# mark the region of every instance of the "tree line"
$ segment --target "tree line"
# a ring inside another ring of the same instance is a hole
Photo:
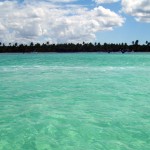
[[[131,42],[133,43],[129,45],[126,43],[121,43],[117,44],[111,43],[106,43],[102,44],[98,43],[84,43],[86,42],[74,44],[75,43],[54,44],[51,44],[48,42],[42,44],[38,43],[34,44],[32,41],[29,45],[25,44],[21,44],[15,43],[13,44],[9,43],[8,45],[4,45],[6,44],[0,42],[0,53],[21,53],[40,52],[56,52],[60,53],[71,52],[105,52],[109,53],[114,52],[123,52],[121,53],[130,52],[150,52],[150,42],[146,41],[145,44],[141,45],[140,45],[138,40],[134,41]]]

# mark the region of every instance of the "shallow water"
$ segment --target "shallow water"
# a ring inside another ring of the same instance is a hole
[[[126,54],[81,53],[69,54],[57,54],[0,54],[0,150],[149,150],[150,146],[150,60],[150,53]]]

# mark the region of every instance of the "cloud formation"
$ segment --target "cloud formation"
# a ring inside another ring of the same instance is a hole
[[[120,1],[121,0],[95,0],[95,2],[99,4],[104,3],[112,3]]]
[[[121,26],[124,22],[124,18],[112,11],[101,6],[90,9],[84,6],[77,5],[73,5],[71,2],[75,0],[46,0],[44,1],[40,0],[32,1],[26,0],[22,3],[20,3],[16,0],[12,0],[10,1],[6,1],[0,2],[0,41],[5,42],[10,42],[27,43],[32,41],[35,42],[41,42],[50,41],[51,43],[56,42],[74,42],[91,41],[95,39],[95,34],[100,31],[111,30],[115,27]],[[66,4],[55,3],[60,1]]]
[[[122,0],[122,11],[130,15],[135,17],[136,21],[143,22],[145,22],[150,23],[150,0],[131,0],[133,1],[129,0],[131,1],[127,0]]]

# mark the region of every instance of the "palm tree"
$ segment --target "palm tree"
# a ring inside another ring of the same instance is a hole
[[[31,41],[30,46],[34,46],[33,41],[32,43]]]
[[[135,42],[135,50],[138,51],[138,49],[139,41],[137,39]]]
[[[135,45],[138,45],[139,41],[140,40],[136,40],[135,43]]]
[[[133,46],[135,44],[133,40],[132,43]]]
[[[50,44],[48,40],[46,43],[46,45],[49,45]]]
[[[15,43],[14,46],[17,47],[18,45],[18,43]]]

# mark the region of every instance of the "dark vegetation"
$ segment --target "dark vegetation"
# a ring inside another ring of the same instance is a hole
[[[64,52],[62,53],[69,52],[108,52],[106,53],[115,52],[123,52],[121,53],[130,52],[150,52],[150,42],[146,41],[145,44],[141,45],[140,45],[138,40],[134,41],[133,41],[131,45],[126,44],[128,43],[115,44],[111,43],[111,44],[106,43],[102,44],[98,43],[87,43],[83,42],[82,44],[77,43],[77,44],[70,43],[58,44],[49,44],[49,42],[41,44],[37,43],[35,45],[32,41],[30,44],[31,45],[17,44],[18,43],[13,44],[9,43],[9,45],[5,45],[5,44],[0,42],[0,53],[20,53],[39,52],[60,52],[58,53]]]

